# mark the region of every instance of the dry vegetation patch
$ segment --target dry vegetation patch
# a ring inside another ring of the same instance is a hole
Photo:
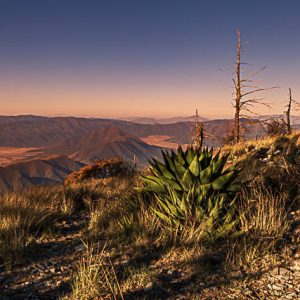
[[[297,213],[299,206],[300,170],[298,136],[294,134],[286,138],[274,138],[260,143],[267,149],[260,157],[261,145],[252,145],[250,150],[244,150],[240,144],[230,158],[234,161],[241,161],[243,169],[239,176],[244,185],[241,192],[237,195],[236,208],[239,218],[239,222],[235,229],[239,234],[225,236],[216,240],[201,239],[201,229],[190,223],[178,231],[168,227],[151,209],[151,197],[146,197],[135,189],[142,186],[138,174],[132,169],[123,169],[124,165],[119,161],[112,161],[112,166],[108,166],[107,160],[101,167],[91,167],[83,169],[75,175],[71,175],[63,187],[38,188],[19,195],[8,194],[1,197],[0,254],[3,263],[14,268],[14,261],[26,257],[25,251],[30,244],[53,231],[58,220],[68,216],[72,217],[65,230],[73,230],[77,214],[84,216],[84,225],[76,235],[76,243],[70,243],[69,251],[74,253],[75,271],[70,274],[65,288],[59,291],[63,299],[168,299],[173,299],[180,295],[188,299],[223,299],[232,294],[236,295],[234,299],[247,299],[246,293],[264,300],[260,282],[269,278],[264,276],[279,266],[286,268],[292,281],[292,292],[282,289],[285,294],[297,293],[297,279],[293,260],[299,260],[299,251],[297,233]],[[276,299],[270,288],[266,293],[266,299]],[[103,176],[103,165],[105,170],[112,169],[113,176]]]

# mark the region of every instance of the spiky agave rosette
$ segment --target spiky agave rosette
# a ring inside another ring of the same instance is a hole
[[[240,188],[240,184],[237,180],[238,174],[240,170],[238,164],[225,168],[229,154],[221,155],[219,151],[215,156],[213,153],[213,148],[196,149],[189,146],[185,152],[180,146],[176,152],[173,151],[167,152],[162,151],[163,158],[163,162],[153,159],[150,163],[151,176],[141,176],[145,184],[143,191],[148,193],[152,198],[151,209],[155,215],[165,223],[174,228],[181,229],[190,223],[194,226],[202,226],[205,222],[205,235],[210,238],[215,239],[223,237],[230,233],[235,226],[239,221],[236,211],[235,200],[236,202],[236,195]]]

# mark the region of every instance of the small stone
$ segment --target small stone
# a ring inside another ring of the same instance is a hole
[[[51,268],[48,270],[52,273],[55,273],[56,272],[55,268]]]
[[[270,271],[270,275],[275,276],[279,275],[280,273],[279,272],[279,268],[276,267],[274,268]]]
[[[76,247],[73,249],[76,251],[83,251],[84,249],[84,245],[80,245]]]
[[[230,273],[229,272],[229,277],[236,278],[241,278],[242,276],[242,272],[240,271],[234,271]]]
[[[297,297],[296,293],[291,293],[289,294],[288,294],[284,297],[287,299],[297,299]]]
[[[148,284],[144,287],[144,291],[147,292],[151,291],[153,288],[153,282],[151,282],[147,283]]]
[[[273,290],[277,291],[281,291],[283,288],[284,287],[279,285],[273,284],[272,287]]]

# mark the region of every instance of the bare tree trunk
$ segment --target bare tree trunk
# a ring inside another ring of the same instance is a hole
[[[261,71],[262,71],[266,68],[264,67],[255,72],[250,73],[246,74],[242,77],[241,71],[241,67],[243,63],[241,59],[241,50],[242,48],[240,31],[238,29],[237,34],[238,39],[237,42],[237,49],[236,56],[237,54],[237,59],[235,63],[236,66],[233,79],[235,91],[235,96],[233,105],[235,109],[234,122],[234,144],[241,142],[241,131],[242,127],[241,120],[242,117],[249,117],[249,115],[242,114],[245,112],[252,114],[257,114],[251,110],[255,105],[260,104],[267,107],[271,106],[267,103],[263,102],[263,98],[257,98],[255,95],[256,93],[272,89],[277,87],[263,88],[257,87],[254,83],[253,77]]]
[[[203,124],[199,121],[198,109],[196,109],[195,122],[195,126],[191,135],[191,142],[194,148],[198,150],[201,150],[203,145],[204,137],[204,128]]]
[[[234,131],[234,142],[239,144],[240,140],[240,120],[241,100],[241,96],[242,98],[241,91],[241,43],[240,32],[238,29],[237,33],[238,37],[237,52],[236,72],[235,89],[236,91],[235,108]]]
[[[286,122],[287,128],[287,133],[290,134],[291,134],[292,130],[291,129],[291,122],[290,117],[292,102],[293,102],[291,88],[289,88],[289,102],[287,106],[286,116],[287,120]]]

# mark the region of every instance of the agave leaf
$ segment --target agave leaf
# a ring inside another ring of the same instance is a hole
[[[213,208],[213,206],[212,197],[209,197],[208,199],[207,208],[207,212],[210,213]]]
[[[239,171],[239,161],[238,163],[227,168],[224,172],[225,173],[235,172],[238,173]]]
[[[165,165],[169,167],[170,171],[174,174],[176,174],[176,171],[174,163],[171,157],[168,152],[166,152],[162,151],[164,162],[165,160]]]
[[[175,179],[175,175],[169,170],[167,168],[164,164],[158,161],[157,160],[157,165],[162,175],[163,176],[168,179]]]
[[[204,198],[202,194],[197,194],[195,197],[197,206],[198,207],[196,208],[201,207],[202,203],[204,200]]]
[[[196,211],[196,216],[199,222],[199,225],[202,221],[204,216],[204,211],[201,206],[197,206]]]
[[[213,156],[213,146],[208,152],[208,148],[207,151],[207,155],[206,156],[207,160],[207,164],[210,164]]]
[[[235,220],[229,224],[224,225],[219,227],[216,231],[214,235],[215,240],[216,239],[225,238],[239,222],[239,220],[237,219]]]
[[[227,193],[224,193],[220,194],[220,200],[221,198],[220,203],[221,208],[224,204],[225,203],[226,203],[229,197]]]
[[[183,176],[186,171],[186,167],[185,169],[184,165],[181,164],[175,160],[174,163],[176,170],[176,176],[179,181]]]
[[[166,191],[164,185],[160,184],[156,181],[145,176],[141,176],[142,179],[147,185],[148,190],[153,191],[157,193],[165,193]]]
[[[177,154],[178,162],[178,163],[182,165],[182,166],[186,166],[187,164],[186,158],[181,146],[179,146],[178,151],[178,156]]]
[[[155,199],[156,199],[158,205],[162,207],[167,214],[171,214],[171,211],[169,206],[168,203],[164,203],[166,202],[162,200],[159,196],[155,195]]]
[[[189,168],[191,172],[194,176],[199,176],[199,170],[200,172],[199,166],[198,157],[197,153],[194,157],[194,158],[190,164]]]
[[[183,176],[181,181],[181,185],[183,186],[185,190],[188,190],[193,184],[193,180],[192,175],[189,169],[187,169]]]
[[[209,160],[207,158],[208,153],[206,148],[205,147],[202,151],[201,156],[200,154],[199,160],[201,168],[201,170],[202,170],[206,169],[209,165]]]
[[[201,187],[201,191],[202,195],[207,195],[209,194],[211,189],[212,189],[212,184],[210,183],[206,184],[202,184]]]
[[[218,161],[219,159],[220,154],[221,150],[219,150],[216,155],[212,158],[212,162],[214,163]]]
[[[162,206],[163,206],[164,210],[168,213],[174,216],[174,217],[181,218],[180,212],[176,206],[172,203],[165,198],[164,201],[158,197],[157,198],[158,204]],[[174,200],[172,197],[171,198],[171,200]]]
[[[238,192],[241,188],[241,187],[240,183],[233,183],[235,184],[231,184],[227,189],[227,191],[232,192]]]
[[[233,177],[235,173],[233,172],[229,173],[228,173],[219,177],[213,181],[212,185],[215,191],[216,190],[221,190],[225,188],[227,184],[228,184],[234,179]]]
[[[209,213],[209,216],[213,218],[214,219],[218,219],[219,215],[219,209],[220,211],[219,206],[220,208],[219,204],[220,200],[218,195],[216,198],[215,196],[216,202],[215,200],[214,206]],[[211,196],[210,199],[212,198]]]
[[[168,189],[169,193],[172,203],[173,203],[177,206],[180,206],[181,200],[177,193],[171,188]]]
[[[205,150],[203,150],[200,155],[199,158],[199,162],[201,162],[205,157]]]
[[[236,208],[235,204],[237,197],[235,197],[230,203],[226,213],[223,218],[224,224],[227,224],[232,221],[234,217],[236,214]],[[241,217],[240,215],[239,217]]]
[[[224,218],[224,224],[226,224],[230,223],[233,219],[236,211],[235,207],[232,207],[227,213],[224,217],[223,220]]]
[[[221,175],[223,169],[227,161],[228,157],[229,154],[228,154],[224,156],[215,162],[213,164],[213,170],[214,178],[216,178]]]
[[[180,191],[184,190],[183,189],[179,182],[178,182],[174,180],[165,178],[165,182],[172,188],[175,190]]]
[[[168,216],[157,210],[152,207],[150,207],[150,208],[155,215],[162,220],[166,222],[170,225],[172,225],[171,217],[170,219]]]
[[[161,174],[161,173],[157,166],[156,161],[154,158],[153,161],[149,161],[150,167],[151,167],[150,169],[152,173],[156,176],[160,176]]]
[[[202,171],[201,171],[199,175],[201,184],[208,184],[210,181],[212,172],[212,168],[213,167],[209,166],[207,168]]]
[[[189,165],[191,164],[195,156],[195,154],[192,148],[190,147],[188,147],[186,151],[186,159]]]
[[[179,206],[182,212],[184,212],[184,215],[187,215],[188,209],[187,204],[188,202],[186,200],[185,194],[183,194],[182,198],[181,198]]]

